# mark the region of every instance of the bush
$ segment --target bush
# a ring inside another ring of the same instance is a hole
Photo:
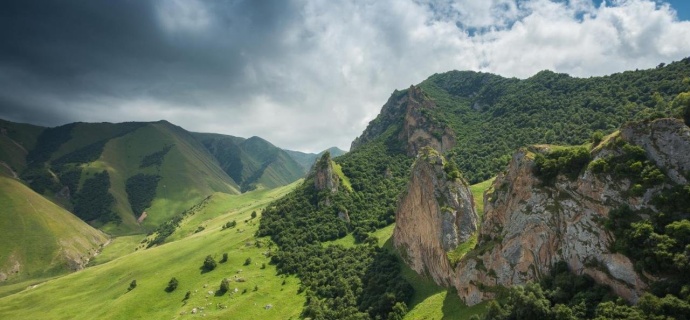
[[[132,280],[132,281],[129,286],[128,289],[128,291],[130,291],[137,287],[137,283],[136,280]]]
[[[252,259],[251,258],[247,258],[244,263],[245,266],[247,266],[251,264],[252,263]]]
[[[202,268],[206,272],[214,270],[216,268],[217,264],[216,262],[211,255],[209,255],[205,258]]]
[[[175,290],[178,286],[178,281],[174,276],[169,282],[165,290],[167,292],[171,292]]]
[[[253,219],[257,217],[257,215],[256,211],[253,211],[251,214],[251,218]]]
[[[230,280],[227,278],[225,278],[221,280],[219,291],[219,295],[220,293],[221,295],[229,291],[230,287]]]
[[[535,174],[543,180],[546,184],[551,184],[559,174],[564,174],[571,179],[576,179],[578,175],[582,170],[590,161],[590,152],[584,147],[580,146],[578,147],[569,147],[555,150],[545,154],[537,153],[535,159]]]
[[[228,253],[223,253],[222,258],[219,262],[222,263],[224,263],[228,261]]]
[[[227,223],[223,225],[221,230],[223,230],[236,227],[237,224],[235,220],[228,222]]]

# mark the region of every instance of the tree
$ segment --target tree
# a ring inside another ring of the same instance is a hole
[[[228,278],[224,278],[223,280],[222,278],[220,285],[219,292],[221,295],[228,291],[230,288],[230,281]]]
[[[251,218],[253,219],[257,217],[257,215],[256,211],[253,211],[251,214]]]
[[[222,259],[218,262],[223,263],[227,262],[228,258],[228,253],[223,253]]]
[[[214,270],[216,268],[217,264],[216,262],[211,255],[208,255],[205,259],[202,269],[207,272],[210,271]]]
[[[252,263],[252,259],[251,258],[247,258],[244,263],[245,266],[247,266],[251,264]]]
[[[673,103],[674,108],[682,108],[683,119],[684,119],[686,125],[690,126],[690,92],[683,92],[679,94],[674,99],[672,105]]]
[[[129,286],[128,291],[130,291],[137,287],[137,283],[136,280],[132,280],[132,281]]]
[[[175,290],[178,286],[178,280],[174,277],[169,281],[168,285],[165,290],[167,292],[171,292]]]

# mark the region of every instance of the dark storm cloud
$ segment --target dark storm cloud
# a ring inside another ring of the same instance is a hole
[[[5,75],[2,79],[3,115],[17,113],[19,109],[35,112],[7,97],[28,84],[37,95],[45,94],[51,98],[68,102],[83,96],[103,95],[118,98],[132,98],[143,97],[174,102],[192,107],[202,105],[205,99],[211,98],[240,100],[256,91],[271,88],[249,87],[243,80],[242,67],[258,56],[269,59],[280,52],[276,38],[281,36],[280,28],[290,16],[290,9],[285,1],[211,2],[212,6],[200,8],[205,12],[187,12],[184,6],[195,2],[133,1],[104,1],[4,1],[0,19],[0,68]],[[53,118],[52,125],[67,119]],[[173,25],[166,28],[166,14]],[[194,30],[194,23],[203,25],[201,30]]]
[[[189,130],[247,136],[258,135],[282,147],[314,152],[335,145],[345,149],[377,113],[394,89],[405,89],[434,73],[452,70],[478,70],[525,78],[545,68],[582,77],[648,67],[690,56],[690,22],[678,20],[670,6],[650,0],[632,0],[596,3],[591,0],[550,1],[546,0],[222,0],[77,0],[56,1],[11,0],[0,2],[0,118],[51,126],[76,121],[151,121],[166,119]]]

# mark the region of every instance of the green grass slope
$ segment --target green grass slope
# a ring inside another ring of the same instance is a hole
[[[15,173],[20,174],[26,166],[26,157],[29,151],[35,146],[37,138],[45,128],[29,124],[15,123],[0,119],[0,162],[5,163],[1,166],[9,167]]]
[[[67,272],[86,264],[91,257],[108,238],[102,233],[91,227],[69,212],[46,199],[15,179],[0,174],[0,244],[0,283],[8,281],[2,285],[28,279],[55,275]]]
[[[273,188],[291,183],[303,177],[304,173],[298,163],[284,151],[259,137],[253,137],[246,139],[231,136],[216,134],[194,133],[195,137],[215,156],[223,170],[241,186],[242,192],[259,188]]]
[[[304,293],[298,294],[299,281],[293,277],[279,276],[264,253],[276,250],[267,245],[267,239],[257,239],[253,237],[258,225],[255,219],[250,219],[251,211],[258,211],[269,202],[284,195],[295,187],[296,183],[279,189],[255,191],[240,195],[214,194],[205,209],[196,215],[203,219],[190,221],[191,224],[204,223],[206,229],[183,239],[150,249],[135,251],[131,246],[127,255],[125,245],[134,243],[133,238],[128,237],[122,242],[123,246],[105,248],[103,253],[111,261],[56,279],[34,286],[0,299],[0,318],[7,319],[152,319],[177,318],[197,316],[212,319],[283,319],[298,318],[300,311],[306,300]],[[210,255],[220,262],[223,253],[228,253],[228,261],[217,265],[211,272],[202,272],[201,267],[206,256]],[[231,279],[229,292],[222,295],[215,295],[223,278]],[[166,293],[165,288],[173,276],[179,281],[178,289]],[[230,220],[237,220],[237,227],[221,231],[221,226]],[[138,285],[129,292],[128,288],[133,279]],[[190,291],[190,299],[184,300],[185,294]],[[246,259],[251,257],[251,264],[245,265]],[[236,277],[245,279],[243,283],[236,281]],[[191,314],[196,307],[197,314]]]
[[[115,197],[114,209],[122,219],[122,225],[110,224],[104,230],[118,234],[141,231],[136,219],[141,216],[143,212],[132,212],[130,199],[126,191],[127,180],[137,174],[159,175],[160,179],[157,183],[152,201],[146,210],[147,216],[141,223],[144,229],[151,230],[214,192],[238,193],[238,186],[220,167],[211,154],[186,131],[167,122],[148,123],[134,131],[111,140],[105,146],[103,152],[98,160],[84,166],[84,174],[105,170],[109,171],[111,183],[110,193]],[[146,157],[169,147],[169,149],[160,159],[159,163],[142,168],[142,160]]]

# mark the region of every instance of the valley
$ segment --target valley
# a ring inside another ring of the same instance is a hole
[[[478,319],[547,318],[590,319],[619,312],[642,318],[665,316],[678,318],[690,309],[687,280],[690,161],[690,94],[690,57],[665,66],[585,79],[544,71],[524,80],[477,72],[454,71],[433,75],[419,84],[393,93],[347,153],[334,147],[316,154],[284,150],[261,138],[190,132],[169,122],[75,123],[49,128],[2,121],[0,182],[4,243],[12,243],[0,252],[0,314],[3,318],[69,319],[183,318],[340,319]]]

